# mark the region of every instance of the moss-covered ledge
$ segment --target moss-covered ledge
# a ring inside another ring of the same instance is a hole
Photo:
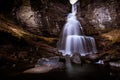
[[[112,44],[117,43],[119,43],[120,41],[120,29],[117,29],[113,30],[107,33],[102,34],[101,36],[106,39],[112,42]]]
[[[32,40],[30,39],[34,40],[32,39],[38,39],[40,41],[44,41],[49,44],[50,42],[50,44],[54,43],[57,39],[55,38],[40,36],[36,35],[29,32],[23,29],[21,26],[17,25],[12,21],[5,18],[4,16],[0,15],[0,31],[6,32],[11,34],[16,37],[20,39],[23,38],[26,40]]]

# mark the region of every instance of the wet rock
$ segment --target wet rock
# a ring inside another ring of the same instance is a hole
[[[120,61],[115,61],[117,62],[109,62],[110,70],[110,75],[115,77],[117,79],[115,80],[119,80],[120,78]]]
[[[112,77],[113,76],[119,77],[120,80],[120,61],[115,61],[117,62],[109,62],[109,64]]]
[[[113,50],[109,50],[108,53],[106,53],[103,55],[101,57],[105,63],[114,62],[119,61],[120,59],[120,55],[119,57],[120,53],[117,52]],[[100,53],[100,55],[101,55],[101,54]]]
[[[76,64],[81,64],[81,62],[80,55],[78,54],[74,54],[71,59],[72,62]]]
[[[52,70],[52,67],[46,66],[37,66],[39,67],[35,67],[30,69],[25,70],[23,73],[34,73],[32,74],[39,73],[44,73],[48,72]]]
[[[64,67],[64,66],[63,62],[59,62],[59,57],[57,56],[53,57],[47,58],[42,58],[38,60],[34,68],[31,68],[24,71],[23,73],[44,73],[48,72],[52,70],[59,69],[63,69]]]
[[[97,54],[89,54],[87,55],[82,57],[83,60],[85,61],[86,60],[94,62],[98,61],[99,57],[99,55]]]
[[[104,61],[102,60],[98,60],[98,61],[94,63],[96,64],[104,64]]]
[[[53,69],[60,69],[64,68],[64,63],[63,62],[59,62],[59,57],[55,56],[57,57],[44,58],[38,60],[36,65],[35,66],[35,67],[42,66],[47,66],[52,68]]]
[[[120,69],[120,61],[116,62],[109,62],[109,64],[111,67],[115,67]]]
[[[59,62],[60,59],[59,56],[54,56],[56,57],[50,57],[49,60],[55,62]]]
[[[67,55],[65,57],[65,63],[71,63],[70,57],[71,56]]]

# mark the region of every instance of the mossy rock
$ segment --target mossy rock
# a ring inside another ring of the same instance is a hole
[[[111,41],[112,44],[117,43],[119,43],[120,41],[120,29],[116,29],[114,30],[113,30],[107,33],[102,34],[101,36],[106,39],[110,41]]]

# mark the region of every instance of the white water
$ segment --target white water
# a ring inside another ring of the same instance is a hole
[[[72,4],[72,13],[69,13],[67,17],[67,21],[63,28],[63,30],[60,36],[60,38],[57,45],[58,49],[58,51],[62,53],[64,55],[62,56],[69,55],[71,56],[75,53],[77,53],[81,55],[82,56],[84,56],[88,54],[97,53],[96,47],[95,40],[94,38],[89,36],[85,36],[81,25],[79,21],[78,21],[76,16],[77,10],[77,6],[76,4]]]
[[[79,0],[69,0],[70,4],[74,4]]]

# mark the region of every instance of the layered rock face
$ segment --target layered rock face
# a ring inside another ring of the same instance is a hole
[[[18,22],[18,23],[22,24],[25,29],[38,35],[56,35],[58,36],[64,24],[68,13],[70,12],[71,8],[69,1],[64,1],[60,0],[54,1],[56,0],[44,0],[46,1],[40,0],[14,0],[11,2],[10,2],[7,0],[1,0],[1,7],[0,9],[2,13],[6,13],[7,14],[8,12],[16,18],[17,18]],[[120,2],[117,0],[86,0],[88,1],[80,0],[82,1],[78,1],[78,18],[83,26],[86,32],[86,34],[90,35],[92,34],[99,33],[103,31],[108,31],[112,28],[118,28],[120,24],[119,19],[120,14],[119,5]],[[94,30],[93,32],[91,29],[92,27]]]
[[[112,29],[117,28],[119,27],[119,23],[120,23],[118,20],[119,15],[120,17],[119,10],[119,4],[117,3],[120,3],[116,0],[106,0],[108,1],[102,0],[96,0],[98,1],[88,0],[90,1],[86,2],[86,4],[88,3],[87,7],[85,4],[85,2],[84,0],[81,4],[81,10],[82,8],[81,17],[82,17],[86,20],[84,21],[89,23],[89,26],[93,26],[95,29],[93,30],[99,30],[99,32],[110,30],[112,27]]]
[[[13,0],[12,2],[8,0],[1,0],[0,3],[0,14],[4,14],[4,16],[10,17],[8,18],[15,20],[13,21],[18,23],[17,24],[21,25],[23,29],[33,34],[38,35],[53,37],[53,36],[59,38],[60,32],[61,32],[66,19],[68,13],[70,13],[71,7],[69,1],[57,0]],[[119,35],[120,19],[119,21],[120,13],[120,1],[118,0],[80,0],[77,5],[78,7],[78,12],[77,16],[83,27],[85,34],[85,35],[89,35],[94,37],[96,39],[97,47],[99,53],[111,53],[109,50],[115,49],[112,52],[117,53],[119,53],[120,49],[119,51],[120,46],[118,45],[120,41],[119,40]]]
[[[15,7],[14,11],[15,15],[14,15],[17,19],[19,22],[23,24],[25,29],[33,33],[34,34],[48,36],[58,36],[61,29],[65,21],[66,14],[67,14],[69,10],[69,6],[65,6],[67,5],[65,4],[69,5],[68,4],[66,1],[65,3],[61,1],[56,1],[52,0],[54,1],[44,0],[46,1],[40,0],[34,0],[36,1],[30,0],[22,0],[22,5],[18,7]]]

